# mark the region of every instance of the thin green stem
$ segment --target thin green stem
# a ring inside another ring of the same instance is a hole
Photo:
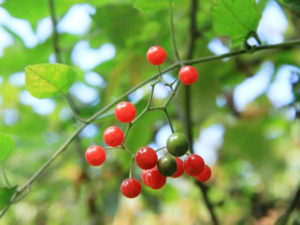
[[[162,147],[154,151],[158,152],[164,149],[166,149],[166,145],[165,147]]]
[[[166,107],[163,111],[166,117],[171,129],[172,133],[174,133],[174,130],[173,125],[171,121],[171,119],[167,111],[167,109]]]
[[[134,157],[134,154],[129,151],[124,145],[123,143],[121,146],[121,147],[123,150],[133,157]]]
[[[174,25],[173,17],[173,13],[172,0],[169,0],[169,7],[170,23],[170,27],[172,43],[173,51],[175,55],[176,60],[182,67],[182,65],[178,51],[175,38]]]
[[[48,0],[49,7],[51,18],[52,25],[53,31],[53,48],[54,50],[55,60],[57,63],[61,63],[60,51],[59,44],[59,36],[57,30],[57,23],[55,9],[54,0]]]
[[[1,168],[3,177],[8,187],[11,188],[11,185],[7,176],[4,166],[1,164]]]
[[[129,177],[130,178],[132,178],[133,167],[135,162],[135,157],[132,157],[132,160],[130,168]]]
[[[74,101],[71,97],[69,93],[63,95],[68,104],[69,105],[75,119],[80,122],[87,124],[88,122],[80,117],[78,114],[75,106]]]

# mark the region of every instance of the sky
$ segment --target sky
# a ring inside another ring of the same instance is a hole
[[[234,98],[236,109],[241,112],[246,108],[248,104],[263,94],[266,93],[271,102],[274,106],[279,108],[292,102],[294,97],[292,93],[290,82],[291,76],[291,71],[299,70],[291,65],[284,65],[276,72],[274,81],[272,81],[272,77],[275,72],[273,62],[265,61],[258,72],[237,85],[234,91]],[[96,104],[98,96],[99,88],[105,88],[107,84],[101,76],[91,70],[102,63],[115,57],[116,53],[115,47],[111,43],[106,43],[100,46],[96,49],[91,48],[88,41],[79,41],[75,46],[72,52],[72,61],[82,69],[85,73],[84,78],[86,82],[94,87],[88,86],[80,82],[76,82],[71,89],[71,93],[82,102],[86,104]],[[42,19],[38,24],[35,33],[27,21],[12,17],[7,11],[0,6],[0,58],[3,54],[3,50],[7,47],[13,45],[15,39],[2,27],[7,27],[19,36],[28,48],[32,48],[38,44],[44,42],[52,33],[51,21],[49,17]],[[288,26],[288,22],[283,12],[275,1],[270,1],[267,5],[265,9],[257,31],[259,36],[264,43],[271,44],[279,43],[284,41],[284,34]],[[82,35],[90,30],[91,22],[91,15],[95,14],[96,10],[91,6],[87,4],[73,5],[58,24],[58,33],[70,33],[76,35]],[[196,152],[202,155],[209,165],[215,164],[217,160],[217,153],[222,145],[225,130],[223,126],[219,124],[215,124],[202,130],[194,145]],[[37,99],[30,95],[28,91],[25,90],[20,93],[19,99],[22,104],[30,105],[35,112],[47,116],[55,110],[55,102],[51,99]],[[151,145],[158,147],[165,146],[165,141],[171,133],[170,127],[166,124],[158,133],[155,140]],[[217,55],[229,52],[229,49],[218,39],[216,38],[211,41],[207,47],[212,53]],[[25,75],[23,71],[19,71],[8,78],[11,84],[17,86],[25,86]],[[161,84],[158,84],[155,89],[154,97],[162,99],[166,98],[170,91]],[[8,123],[16,122],[17,112],[12,109],[3,109],[4,120]],[[149,87],[143,87],[130,95],[129,98],[133,103],[149,91]],[[93,125],[88,125],[81,134],[84,137],[91,137],[97,134],[98,130],[97,126]],[[60,116],[63,121],[71,116],[70,110],[66,107],[61,111]],[[168,73],[163,76],[168,80],[173,79]],[[49,62],[54,62],[54,55],[49,56]],[[255,40],[249,40],[249,44],[255,44]],[[0,88],[3,79],[0,72]],[[0,108],[2,100],[0,93]],[[78,95],[84,91],[85,95]]]

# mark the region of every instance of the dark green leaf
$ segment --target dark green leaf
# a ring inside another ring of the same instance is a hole
[[[0,188],[0,211],[6,206],[10,204],[10,200],[11,198],[14,194],[17,188],[17,186],[15,186],[11,188]]]

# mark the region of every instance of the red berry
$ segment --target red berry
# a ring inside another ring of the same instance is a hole
[[[147,173],[148,175],[148,170],[143,170],[141,174],[141,178],[144,184],[148,186],[148,184],[146,179]]]
[[[205,165],[204,161],[201,156],[194,154],[190,154],[192,155],[187,156],[184,161],[183,164],[184,171],[189,175],[192,176],[196,176],[200,174],[204,169]]]
[[[142,169],[143,169],[147,170],[152,168],[156,165],[158,158],[156,152],[150,147],[143,147],[139,149],[136,154],[136,162],[138,166]]]
[[[166,59],[167,55],[165,50],[162,47],[158,46],[154,46],[150,48],[149,49],[146,55],[147,59],[151,64],[155,65],[159,65],[163,64]]]
[[[128,123],[132,121],[135,118],[136,114],[136,109],[134,105],[132,103],[128,102],[120,102],[116,107],[114,113],[115,111],[115,116],[117,120],[124,123]]]
[[[105,143],[109,146],[113,147],[117,147],[117,146],[121,145],[124,139],[124,134],[122,130],[118,127],[114,126],[111,126],[106,129],[103,136],[104,138]]]
[[[177,178],[181,176],[184,172],[183,165],[183,161],[179,158],[175,158],[175,159],[177,163],[177,171],[170,177],[175,178]]]
[[[147,171],[146,180],[147,185],[151,188],[154,189],[161,189],[166,183],[167,178],[160,174],[156,166],[150,170]]]
[[[184,66],[180,69],[179,74],[179,78],[182,83],[186,85],[190,85],[196,82],[196,81],[198,77],[198,72],[194,67],[190,66]]]
[[[206,164],[205,167],[203,171],[203,172],[196,176],[195,175],[195,179],[201,182],[205,182],[209,180],[211,176],[211,171],[210,166],[209,168]]]
[[[105,162],[106,158],[106,153],[104,149],[102,147],[94,145],[95,146],[90,146],[86,151],[85,156],[86,160],[90,165],[95,166],[99,166]]]
[[[128,178],[123,181],[121,185],[121,191],[124,196],[128,198],[134,198],[138,196],[141,192],[141,185],[139,181],[137,179],[133,178]]]

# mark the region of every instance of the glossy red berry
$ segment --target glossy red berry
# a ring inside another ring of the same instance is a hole
[[[112,147],[116,147],[122,144],[122,143],[124,139],[124,134],[122,130],[119,127],[113,126],[109,127],[104,131],[104,132],[103,136],[104,140],[107,145]]]
[[[152,168],[156,165],[158,158],[156,152],[150,147],[143,147],[139,149],[136,154],[136,162],[138,166],[142,169],[147,170]]]
[[[129,122],[133,121],[136,115],[136,109],[134,105],[132,103],[128,102],[121,102],[115,107],[115,111],[114,111],[116,119],[121,122],[125,123],[129,123]]]
[[[184,161],[183,164],[184,171],[189,175],[192,176],[196,176],[200,174],[204,169],[205,165],[204,161],[201,156],[194,154],[190,154],[192,155],[187,156]]]
[[[166,183],[167,178],[160,174],[156,166],[150,170],[147,171],[146,179],[146,183],[150,188],[155,189],[161,189]]]
[[[205,182],[209,180],[211,176],[211,171],[210,166],[209,168],[206,164],[205,167],[203,171],[199,175],[195,176],[195,179],[201,182]]]
[[[190,85],[196,82],[196,81],[198,77],[198,72],[194,67],[190,66],[184,66],[180,69],[179,74],[179,78],[182,83],[186,85]]]
[[[141,185],[139,181],[137,179],[133,178],[128,178],[123,181],[121,185],[121,191],[124,196],[128,198],[134,198],[138,196],[141,192]]]
[[[177,171],[170,177],[175,178],[177,178],[181,176],[184,172],[183,165],[183,161],[179,158],[175,158],[177,165]]]
[[[148,170],[143,170],[141,174],[141,178],[143,182],[147,187],[148,185],[146,178],[147,174],[148,174]]]
[[[149,49],[146,55],[147,59],[151,64],[156,65],[160,65],[164,63],[166,59],[167,55],[165,50],[162,47],[158,46],[154,46],[150,48]]]
[[[85,156],[86,160],[90,165],[95,166],[99,166],[105,162],[106,158],[106,154],[105,150],[102,147],[94,145],[92,146],[90,146],[86,151]]]

